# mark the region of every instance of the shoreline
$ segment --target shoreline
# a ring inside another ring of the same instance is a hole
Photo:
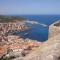
[[[24,24],[24,22],[16,21],[16,22],[9,22],[9,23],[0,23],[0,42],[1,44],[0,44],[0,57],[1,57],[5,55],[6,57],[7,53],[10,54],[10,52],[14,54],[15,52],[18,52],[21,53],[22,56],[25,55],[29,54],[30,51],[32,50],[33,48],[35,48],[35,47],[37,48],[41,43],[37,41],[34,41],[30,39],[25,39],[21,37],[16,35],[13,35],[13,33],[12,32],[15,32],[15,31],[23,31],[23,30],[27,30],[30,29],[31,27]],[[8,50],[12,50],[12,52],[11,51],[10,52],[8,52]],[[9,34],[9,32],[12,33],[12,34]],[[20,23],[22,23],[20,24]],[[11,32],[11,31],[13,31]],[[20,50],[22,50],[20,51]],[[24,54],[22,55],[22,54]],[[19,24],[18,24],[19,23]],[[23,53],[24,52],[24,53]],[[16,55],[16,54],[15,54]],[[10,56],[10,55],[9,56]]]
[[[13,21],[15,22],[4,23],[0,23],[0,59],[5,59],[6,58],[11,59],[11,57],[13,57],[12,60],[19,60],[20,59],[25,60],[23,59],[27,60],[31,60],[36,59],[37,60],[37,59],[41,60],[39,59],[43,60],[41,59],[46,60],[50,60],[48,59],[53,60],[54,58],[58,59],[58,57],[60,57],[60,55],[59,51],[60,53],[60,46],[59,48],[60,42],[60,36],[59,38],[60,34],[58,34],[60,31],[59,26],[60,28],[60,23],[56,23],[58,24],[55,23],[49,27],[52,28],[49,33],[50,34],[51,33],[52,35],[51,31],[52,29],[54,34],[50,39],[49,37],[48,41],[43,42],[39,42],[39,41],[26,38],[27,39],[25,39],[20,36],[14,35],[13,32],[17,31],[21,31],[30,29],[31,27],[24,24],[26,23],[19,21]],[[59,54],[58,56],[58,52],[59,53]],[[57,28],[54,28],[55,27]],[[56,53],[53,53],[54,52]]]

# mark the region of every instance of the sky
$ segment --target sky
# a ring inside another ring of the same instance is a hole
[[[19,15],[30,14],[60,14],[60,0],[0,0],[0,15],[17,15],[15,14]]]

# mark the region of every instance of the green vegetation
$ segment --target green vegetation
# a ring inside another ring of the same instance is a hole
[[[26,20],[26,19],[19,16],[4,16],[0,15],[0,22],[4,23],[7,22],[11,22],[18,21],[22,21]]]

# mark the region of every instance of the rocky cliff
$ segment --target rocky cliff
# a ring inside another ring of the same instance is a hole
[[[44,42],[36,49],[34,50],[36,51],[32,51],[30,55],[29,53],[28,58],[27,56],[22,60],[60,60],[60,20],[56,22],[49,26],[49,37],[48,41]]]

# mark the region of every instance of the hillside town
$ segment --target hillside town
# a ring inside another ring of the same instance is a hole
[[[15,33],[19,31],[22,31],[27,30],[31,28],[31,26],[27,26],[24,22],[18,21],[16,21],[12,22],[7,22],[9,23],[6,22],[2,23],[4,22],[0,22],[0,60],[3,59],[8,58],[9,59],[13,59],[9,57],[14,57],[15,59],[21,57],[23,58],[25,56],[31,52],[31,50],[32,50],[36,47],[37,48],[41,43],[37,41],[33,41],[33,40],[27,38],[25,39],[20,36],[17,36]]]
[[[20,21],[8,22],[9,23],[3,22],[5,23],[1,22],[0,23],[0,60],[49,60],[50,59],[51,60],[60,59],[59,56],[60,58],[60,46],[59,48],[60,42],[60,36],[59,38],[60,34],[60,20],[54,23],[49,26],[49,33],[48,40],[44,42],[40,42],[36,40],[28,39],[30,38],[25,38],[25,39],[20,36],[16,35],[15,33],[19,31],[22,31],[27,30],[31,28],[31,26],[29,26],[25,25],[25,23]],[[56,53],[53,53],[54,52]]]
[[[1,42],[3,38],[4,39],[7,41],[8,38],[6,37],[10,34],[14,34],[14,32],[18,31],[22,31],[26,30],[30,28],[29,26],[25,25],[21,22],[20,23],[16,22],[12,23],[14,22],[10,22],[8,23],[0,23],[0,40]],[[21,23],[23,24],[20,24]]]

